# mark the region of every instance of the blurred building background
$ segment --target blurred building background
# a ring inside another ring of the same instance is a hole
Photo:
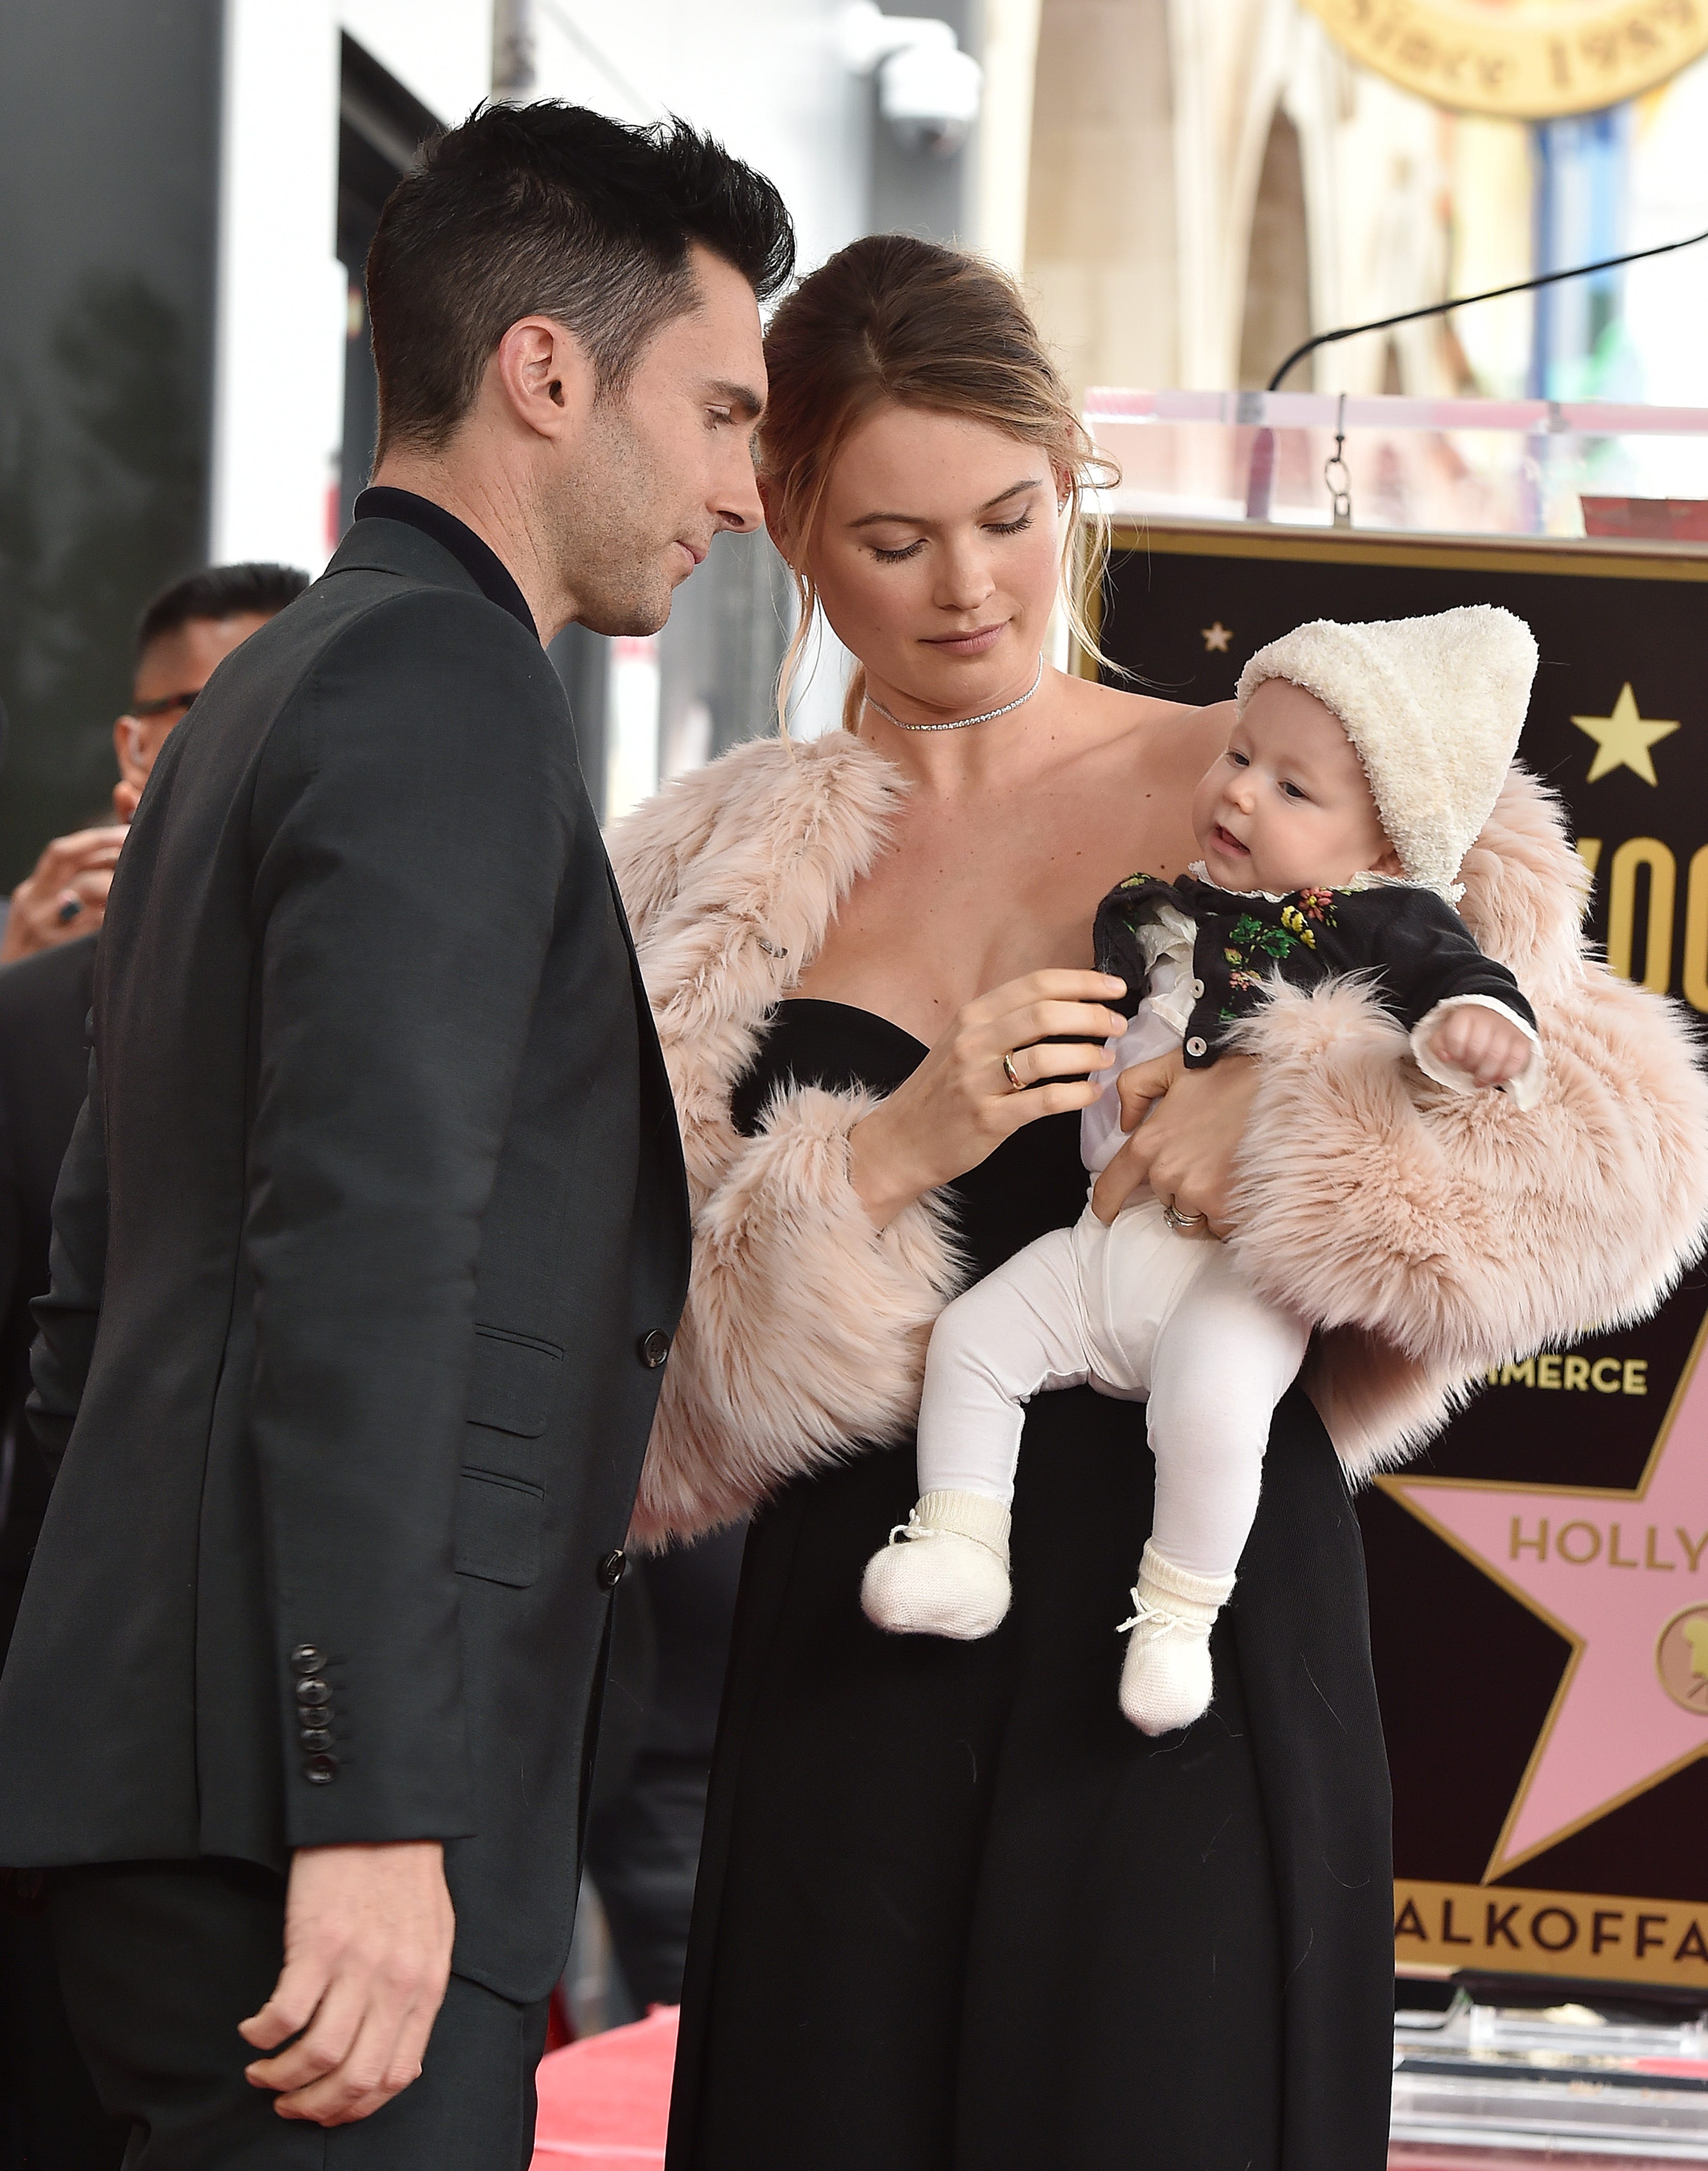
[[[0,892],[105,797],[111,717],[125,703],[135,612],[160,585],[201,562],[270,558],[319,570],[340,534],[371,457],[375,405],[359,270],[381,201],[424,133],[491,93],[566,96],[636,121],[680,111],[774,175],[799,220],[805,268],[863,231],[898,227],[980,247],[1023,275],[1075,385],[1256,387],[1308,332],[1708,227],[1708,62],[1696,62],[1632,98],[1552,120],[1459,111],[1354,58],[1327,0],[916,0],[929,19],[888,28],[845,0],[15,0],[0,13],[0,679],[13,734],[0,795]],[[1331,350],[1289,380],[1293,389],[1708,402],[1708,249]],[[657,641],[608,643],[573,630],[558,645],[592,789],[609,813],[770,721],[772,678],[788,633],[789,587],[763,539],[722,539]],[[885,116],[886,44],[941,52],[950,41],[982,67],[977,116],[966,131]],[[834,717],[840,682],[831,657],[807,694],[803,729]],[[1595,12],[1589,0],[1556,0],[1561,19]]]

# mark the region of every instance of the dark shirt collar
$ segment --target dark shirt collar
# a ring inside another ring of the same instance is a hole
[[[438,505],[416,493],[391,486],[371,486],[358,495],[353,508],[354,518],[382,517],[411,525],[431,537],[452,555],[488,598],[513,615],[538,640],[538,629],[527,603],[511,574],[495,554],[468,525]]]

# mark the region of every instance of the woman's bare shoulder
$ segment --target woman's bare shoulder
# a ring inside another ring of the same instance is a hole
[[[1165,780],[1193,785],[1226,747],[1235,710],[1231,700],[1203,706],[1084,681],[1083,695],[1088,721],[1095,719],[1106,745],[1117,746]]]

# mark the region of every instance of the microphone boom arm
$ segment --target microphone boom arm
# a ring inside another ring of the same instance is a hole
[[[1695,235],[1589,264],[1547,273],[1495,289],[1412,309],[1380,319],[1326,331],[1307,340],[1290,353],[1275,371],[1266,389],[1271,393],[1278,391],[1286,377],[1297,364],[1319,348],[1367,333],[1443,314],[1482,302],[1530,291],[1696,245],[1708,239],[1708,230]]]

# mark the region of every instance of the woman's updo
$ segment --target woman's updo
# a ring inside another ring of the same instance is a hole
[[[1014,281],[997,266],[969,254],[902,234],[867,236],[844,248],[802,281],[776,311],[765,340],[770,397],[759,437],[759,472],[768,485],[774,525],[787,538],[800,616],[779,679],[779,716],[785,718],[789,688],[812,630],[819,603],[806,558],[833,464],[846,439],[882,405],[933,410],[984,423],[1045,451],[1069,493],[1063,563],[1066,569],[1086,492],[1116,479],[1114,465],[1096,451]],[[1070,592],[1064,604],[1074,633],[1089,654],[1097,647]],[[864,702],[864,671],[857,669],[843,712],[851,728]]]

